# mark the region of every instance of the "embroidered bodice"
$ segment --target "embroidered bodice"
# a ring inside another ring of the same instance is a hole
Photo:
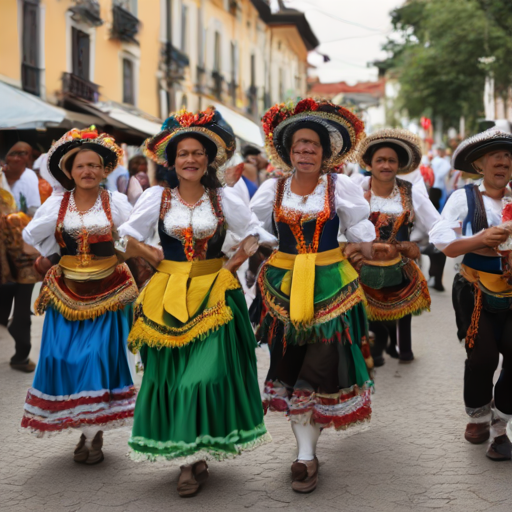
[[[162,196],[159,225],[158,230],[165,259],[176,261],[191,261],[222,257],[221,249],[225,236],[225,224],[220,199],[216,191],[206,191],[197,203],[190,205],[183,201],[177,189],[165,189]]]
[[[409,241],[412,227],[412,220],[414,216],[414,211],[412,201],[412,184],[403,180],[397,178],[393,191],[389,196],[384,198],[375,195],[372,190],[370,200],[370,220],[375,226],[376,234],[378,241],[390,242],[399,241]]]
[[[89,253],[98,256],[111,256],[115,254],[114,250],[112,230],[113,230],[112,215],[110,209],[110,199],[108,191],[102,190],[92,208],[84,212],[80,212],[76,205],[73,192],[66,192],[61,202],[55,236],[61,248],[61,255],[75,255],[79,253]]]
[[[338,247],[337,237],[339,228],[339,221],[334,202],[334,195],[336,175],[329,174],[320,177],[319,181],[313,192],[306,196],[295,195],[291,190],[291,177],[278,180],[273,216],[274,230],[279,239],[279,251],[291,254],[315,253],[330,250]]]

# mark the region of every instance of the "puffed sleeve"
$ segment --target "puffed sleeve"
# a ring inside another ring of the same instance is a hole
[[[241,240],[250,235],[258,235],[260,244],[273,245],[277,244],[277,239],[264,229],[261,222],[251,209],[249,205],[235,188],[227,187],[221,189],[222,202],[222,206],[228,229]]]
[[[118,227],[124,223],[129,219],[132,208],[131,204],[130,204],[126,195],[118,192],[111,192],[111,206],[112,218],[114,226]]]
[[[149,188],[141,195],[131,213],[128,220],[121,225],[118,229],[118,233],[120,237],[126,236],[130,236],[141,242],[145,242],[153,239],[156,232],[160,211],[161,199],[164,188],[160,186],[154,186]]]
[[[277,183],[277,179],[268,179],[260,186],[251,200],[250,205],[251,209],[262,224],[263,228],[270,233],[272,232],[272,216],[276,192]]]
[[[60,252],[60,248],[55,238],[55,233],[59,211],[63,196],[63,194],[53,193],[37,210],[33,218],[25,228],[22,233],[23,239],[27,244],[37,249],[43,256],[47,257],[53,254]]]
[[[344,235],[349,242],[372,242],[376,237],[374,225],[368,219],[370,212],[370,207],[367,201],[364,197],[362,188],[356,184],[347,176],[339,174],[336,181],[335,198],[336,211],[340,219],[340,233]]]
[[[434,244],[438,249],[442,250],[453,241],[462,237],[462,223],[468,213],[468,208],[465,189],[461,189],[453,192],[444,207],[439,219],[432,228],[429,233],[430,242]]]
[[[424,195],[420,186],[415,184],[412,188],[412,199],[414,211],[414,226],[411,235],[411,241],[419,240],[427,236],[433,226],[441,217],[438,211],[437,211],[428,197]]]

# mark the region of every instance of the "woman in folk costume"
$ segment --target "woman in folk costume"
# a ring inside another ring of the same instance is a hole
[[[279,236],[279,247],[262,267],[258,282],[262,298],[261,339],[270,345],[271,361],[264,392],[264,405],[271,410],[284,412],[290,417],[292,429],[298,443],[298,458],[292,465],[292,488],[298,492],[312,492],[317,484],[319,462],[316,456],[316,445],[323,428],[345,429],[352,425],[369,421],[371,413],[371,383],[363,354],[363,343],[369,353],[364,295],[359,285],[357,273],[343,254],[338,242],[339,230],[365,254],[371,252],[371,241],[376,237],[373,225],[368,221],[369,207],[360,188],[346,176],[331,172],[353,154],[357,145],[364,136],[364,123],[347,109],[328,102],[318,102],[309,98],[300,101],[295,105],[276,105],[265,114],[262,120],[267,150],[275,166],[289,172],[286,177],[264,181],[251,202],[251,208],[266,228]]]
[[[439,218],[439,214],[428,198],[419,187],[397,177],[397,174],[405,174],[417,168],[421,160],[421,151],[418,137],[407,130],[385,129],[376,132],[364,140],[358,149],[361,167],[371,171],[371,176],[359,178],[360,184],[370,205],[370,221],[375,225],[376,239],[374,244],[372,261],[364,262],[360,254],[350,260],[360,271],[360,281],[367,299],[367,311],[370,322],[370,330],[376,335],[372,353],[375,366],[382,366],[385,362],[383,353],[386,348],[391,357],[399,357],[399,363],[408,363],[414,360],[411,344],[411,324],[412,316],[430,308],[430,297],[426,280],[414,260],[420,257],[419,247],[414,241],[424,238]],[[398,337],[399,354],[395,351]],[[392,342],[388,349],[388,335]]]
[[[131,348],[140,350],[145,372],[135,411],[134,428],[129,442],[133,459],[166,460],[182,465],[178,485],[179,496],[193,496],[208,475],[206,459],[223,460],[271,440],[265,428],[257,378],[255,350],[256,344],[241,286],[233,272],[257,247],[258,233],[270,243],[276,242],[260,226],[238,194],[230,187],[222,188],[216,172],[231,156],[235,148],[234,134],[217,111],[208,110],[197,113],[181,112],[164,121],[162,132],[145,142],[145,154],[161,165],[174,166],[180,185],[175,188],[151,187],[141,196],[128,222],[118,232],[125,237],[127,255],[131,250],[131,243],[149,241],[158,236],[164,255],[157,272],[142,291],[135,307],[135,321],[129,339]],[[244,241],[235,255],[227,263],[223,251],[223,243],[228,229]]]
[[[470,184],[452,194],[444,207],[440,220],[430,232],[430,240],[449,257],[464,256],[460,271],[455,277],[452,293],[459,339],[464,340],[467,354],[464,377],[464,401],[469,420],[465,432],[465,439],[474,444],[483,443],[492,437],[486,456],[495,461],[510,460],[512,446],[505,433],[506,422],[512,420],[512,286],[510,224],[512,217],[512,195],[508,186],[512,173],[512,135],[495,129],[491,129],[468,138],[459,145],[453,156],[453,167],[457,170],[483,177],[481,184]],[[498,367],[500,353],[503,357],[503,366],[498,380],[494,386],[493,377]]]
[[[131,209],[125,195],[110,193],[100,188],[100,183],[116,166],[122,152],[111,137],[98,134],[94,129],[82,130],[72,129],[53,145],[48,156],[48,169],[67,191],[62,195],[52,195],[39,209],[23,233],[23,240],[42,254],[36,263],[46,276],[36,305],[37,314],[45,314],[40,355],[32,388],[28,392],[22,425],[41,436],[74,428],[83,431],[74,454],[74,461],[93,465],[102,461],[103,431],[123,425],[132,419],[136,396],[129,364],[126,342],[131,325],[132,303],[139,293],[127,265],[119,263],[114,248],[117,227],[127,220]]]

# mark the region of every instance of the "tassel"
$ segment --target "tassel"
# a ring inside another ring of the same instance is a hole
[[[483,301],[482,298],[482,292],[476,283],[475,286],[475,304],[473,312],[471,319],[471,323],[467,331],[465,340],[467,348],[473,348],[476,336],[477,336]]]

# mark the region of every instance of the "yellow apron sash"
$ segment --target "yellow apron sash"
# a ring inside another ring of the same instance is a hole
[[[163,323],[162,297],[163,299],[163,309],[181,322],[186,323],[197,311],[203,302],[205,297],[213,285],[225,261],[223,258],[189,262],[179,262],[167,260],[163,260],[159,265],[145,292],[143,305],[146,316]]]
[[[502,274],[494,274],[476,270],[463,264],[461,266],[461,274],[470,282],[475,283],[479,282],[487,290],[496,294],[501,294],[505,296],[509,296],[512,295],[512,286],[503,278]]]
[[[346,259],[340,247],[328,251],[317,253],[298,254],[297,255],[280,252],[274,253],[268,260],[269,265],[282,269],[291,271],[286,273],[281,284],[281,290],[285,293],[290,296],[290,320],[295,323],[308,323],[314,319],[314,298],[315,276],[315,266],[325,266],[340,262]],[[354,269],[354,279],[358,277]]]

